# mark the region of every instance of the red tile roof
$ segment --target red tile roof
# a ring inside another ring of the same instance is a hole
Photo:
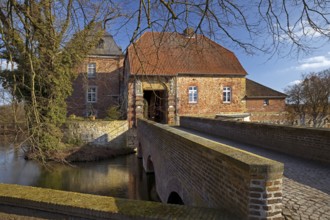
[[[133,44],[128,49],[128,59],[131,74],[146,75],[165,75],[188,74],[206,74],[229,75],[240,75],[245,76],[246,72],[236,57],[232,52],[216,43],[203,35],[195,35],[195,37],[191,38],[179,33],[157,32],[146,32]]]
[[[277,91],[265,86],[251,80],[247,79],[246,80],[246,97],[249,98],[253,99],[258,98],[285,98],[287,95],[283,93]]]

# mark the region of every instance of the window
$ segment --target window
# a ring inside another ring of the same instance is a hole
[[[266,106],[270,105],[269,104],[269,99],[264,99],[263,101],[263,105]]]
[[[104,47],[104,40],[102,39],[101,38],[96,46],[97,49],[103,49]]]
[[[95,78],[96,74],[96,64],[94,63],[89,63],[87,69],[87,74],[88,78]]]
[[[189,89],[189,103],[197,103],[197,99],[198,95],[197,86],[190,86]]]
[[[97,87],[95,86],[90,86],[89,88],[88,86],[87,95],[87,103],[93,103],[97,102]]]
[[[226,103],[230,103],[231,101],[231,88],[229,87],[224,87],[223,90],[223,102]]]

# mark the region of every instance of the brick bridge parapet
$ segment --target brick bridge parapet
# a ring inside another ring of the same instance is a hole
[[[180,126],[185,128],[192,129],[202,132],[221,137],[232,139],[236,141],[254,145],[260,147],[273,150],[294,156],[321,162],[326,164],[330,164],[330,129],[297,127],[278,125],[262,124],[258,123],[231,121],[226,121],[207,118],[191,117],[180,117]]]
[[[275,161],[271,160],[240,150],[205,139],[174,128],[167,125],[159,124],[142,119],[138,119],[138,132],[139,148],[142,152],[143,161],[143,165],[146,171],[155,171],[156,187],[157,191],[162,201],[166,203],[170,201],[172,195],[178,195],[185,205],[192,206],[206,207],[220,209],[225,209],[237,215],[241,218],[258,219],[282,219],[282,192],[283,164]]]
[[[0,219],[51,219],[94,220],[104,220],[108,219],[115,220],[130,220],[179,219],[184,219],[188,220],[195,219],[215,219],[228,220],[235,219],[232,214],[222,210],[210,209],[196,207],[194,208],[170,204],[164,204],[156,202],[132,200],[111,197],[86,194],[26,186],[6,184],[0,184]]]

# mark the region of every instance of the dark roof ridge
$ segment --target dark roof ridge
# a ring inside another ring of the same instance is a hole
[[[260,87],[264,88],[275,93],[277,93],[277,95],[249,95],[247,94],[246,96],[251,98],[256,97],[254,98],[269,97],[275,97],[273,98],[278,97],[276,98],[283,97],[287,97],[287,95],[283,93],[266,86],[254,81],[250,79],[246,78],[247,89],[246,87],[246,89],[248,94],[248,81],[250,81],[250,82],[255,84]]]

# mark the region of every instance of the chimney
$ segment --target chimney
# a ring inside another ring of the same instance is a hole
[[[195,33],[194,29],[190,27],[186,28],[183,32],[183,33],[186,37],[193,38]]]

